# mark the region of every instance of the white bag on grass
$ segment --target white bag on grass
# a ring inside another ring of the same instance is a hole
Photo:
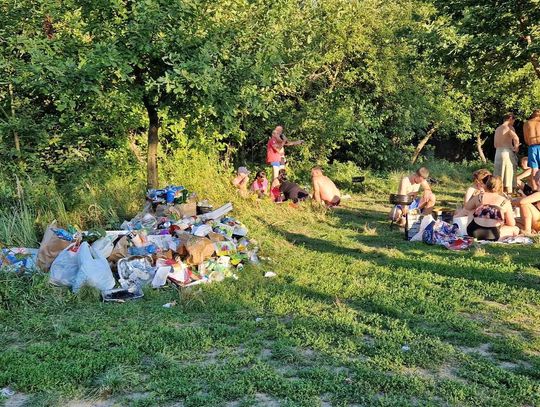
[[[423,235],[423,233],[427,226],[434,220],[433,216],[429,215],[428,216],[424,216],[422,220],[420,225],[419,230],[410,240],[411,242],[418,241],[422,241]]]
[[[110,256],[114,248],[113,241],[113,239],[109,236],[105,236],[95,241],[91,246],[94,250],[100,253],[102,257],[107,258]]]
[[[50,269],[50,283],[54,285],[72,287],[78,273],[79,265],[79,261],[78,257],[79,253],[76,243],[72,243],[68,247],[61,251],[53,262]]]
[[[458,225],[459,230],[459,234],[462,236],[466,236],[467,234],[467,228],[469,221],[469,217],[467,216],[464,216],[460,217],[454,217],[453,219],[453,223]]]
[[[102,291],[111,289],[115,286],[116,282],[111,271],[109,264],[105,258],[98,252],[89,246],[88,242],[84,242],[80,245],[78,260],[79,258],[79,270],[73,285],[73,292],[78,292],[83,285],[88,285],[96,288]]]

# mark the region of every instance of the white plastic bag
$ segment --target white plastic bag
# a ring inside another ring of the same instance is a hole
[[[89,246],[88,242],[83,242],[79,249],[79,269],[72,288],[74,293],[78,292],[83,285],[88,285],[96,288],[102,291],[112,289],[116,283],[107,260],[98,252]]]
[[[72,243],[68,247],[61,251],[52,264],[50,270],[50,283],[54,285],[72,287],[78,273],[79,265],[79,258],[78,260],[79,251],[76,243]]]
[[[151,284],[153,288],[158,288],[163,286],[166,284],[167,278],[172,269],[170,266],[163,266],[165,267],[161,267],[157,268],[156,272]]]
[[[434,220],[433,216],[429,215],[423,218],[420,225],[419,230],[410,240],[411,242],[418,241],[422,241],[423,233],[427,226]]]
[[[91,246],[93,249],[101,254],[101,257],[108,258],[111,254],[114,248],[113,241],[112,243],[112,239],[109,235],[99,239],[94,242]]]

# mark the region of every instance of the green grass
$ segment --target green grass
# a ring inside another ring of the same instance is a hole
[[[250,235],[260,242],[262,256],[271,258],[257,267],[247,267],[238,281],[231,280],[185,292],[172,289],[148,290],[143,300],[124,304],[100,304],[91,291],[77,296],[47,285],[47,276],[19,277],[0,273],[0,387],[9,386],[26,396],[27,405],[65,405],[71,401],[113,400],[118,405],[148,406],[267,405],[304,406],[330,405],[403,406],[529,406],[540,405],[540,273],[537,246],[489,246],[462,252],[405,241],[397,230],[390,230],[386,218],[387,204],[376,201],[374,192],[356,196],[343,208],[328,214],[306,206],[299,209],[239,199],[220,190],[214,194],[233,199],[238,217],[250,227]],[[465,185],[457,172],[434,191],[445,200],[459,200],[459,189]],[[389,181],[369,179],[370,189],[379,182],[388,190],[398,176],[391,174]],[[162,305],[177,299],[178,306],[166,310]],[[277,278],[263,278],[264,271],[276,271]]]

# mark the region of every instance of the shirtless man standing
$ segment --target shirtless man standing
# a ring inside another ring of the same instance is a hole
[[[320,203],[322,202],[328,206],[333,207],[340,205],[340,199],[341,199],[339,190],[331,179],[324,175],[322,169],[319,167],[314,167],[311,172],[312,178],[313,198],[316,202]]]
[[[537,108],[529,119],[524,125],[524,135],[525,141],[528,146],[528,166],[532,169],[531,184],[533,190],[538,191],[539,183],[537,178],[539,173],[538,172],[540,165],[540,110]]]
[[[503,122],[495,131],[494,145],[496,149],[494,164],[494,175],[502,177],[504,192],[511,193],[515,184],[514,173],[514,169],[517,164],[515,153],[518,151],[520,143],[517,135],[513,126],[515,119],[514,115],[512,113],[508,113],[503,118]]]

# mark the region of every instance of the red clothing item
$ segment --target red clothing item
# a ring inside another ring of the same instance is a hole
[[[254,191],[261,191],[265,193],[266,193],[268,186],[268,181],[265,177],[261,183],[261,181],[257,179],[252,183],[251,190]]]
[[[271,136],[267,144],[267,155],[266,160],[268,164],[272,163],[273,162],[280,162],[282,158],[284,155],[282,152],[283,147],[278,140]]]
[[[281,196],[281,192],[279,186],[277,186],[273,188],[272,187],[271,192],[272,200],[275,201],[279,201]]]

